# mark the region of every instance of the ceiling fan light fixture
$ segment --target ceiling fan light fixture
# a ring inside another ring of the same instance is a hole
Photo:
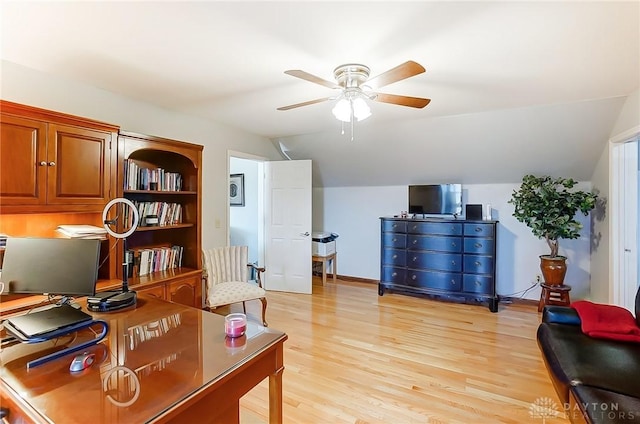
[[[339,120],[343,122],[352,122],[352,117],[359,121],[364,120],[371,116],[371,111],[369,106],[362,97],[349,98],[341,97],[336,103],[332,110],[333,115]]]
[[[362,97],[357,97],[353,102],[353,113],[359,122],[360,121],[364,120],[371,116],[371,111],[369,106],[366,102]]]

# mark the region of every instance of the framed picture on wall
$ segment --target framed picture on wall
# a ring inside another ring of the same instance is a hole
[[[230,174],[230,185],[229,190],[230,202],[230,206],[245,206],[244,187],[244,174]]]

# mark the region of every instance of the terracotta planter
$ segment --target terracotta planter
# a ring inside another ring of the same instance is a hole
[[[540,268],[542,272],[545,283],[549,285],[563,285],[566,272],[566,257],[562,256],[551,257],[547,255],[540,255]]]

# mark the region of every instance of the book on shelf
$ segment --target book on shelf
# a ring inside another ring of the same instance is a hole
[[[181,191],[183,182],[182,175],[176,172],[169,172],[162,168],[150,168],[140,167],[134,160],[126,159],[124,162],[124,190],[165,191]]]
[[[104,228],[91,225],[63,225],[59,225],[55,230],[62,235],[67,238],[86,239],[94,239],[105,240],[106,238],[107,232]]]
[[[132,249],[129,251],[134,258],[134,274],[140,276],[147,275],[154,272],[158,272],[181,267],[184,248],[176,245],[170,246],[158,246]]]
[[[156,216],[158,220],[157,226],[170,226],[182,223],[183,217],[182,205],[178,203],[156,202],[146,202],[132,201],[138,210],[140,218],[140,226],[144,226],[145,217],[152,216]],[[127,219],[131,224],[133,220],[133,213],[129,210]]]

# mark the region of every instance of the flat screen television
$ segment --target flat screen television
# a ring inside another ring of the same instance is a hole
[[[95,294],[95,287],[98,276],[100,249],[100,240],[86,239],[40,238],[17,238],[9,237],[7,241],[0,279],[5,285],[5,291],[10,293],[43,294],[78,296],[91,296]]]
[[[408,212],[411,214],[437,215],[460,215],[462,211],[462,189],[461,184],[439,184],[435,185],[410,185],[408,188]]]

